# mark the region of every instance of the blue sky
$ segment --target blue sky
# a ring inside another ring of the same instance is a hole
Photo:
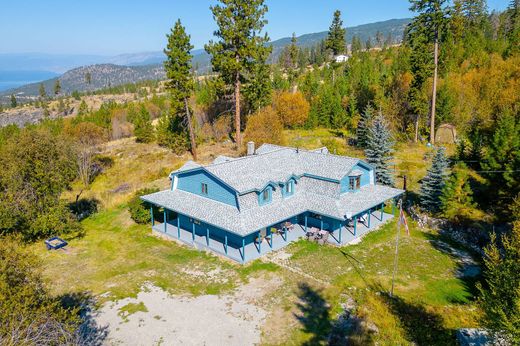
[[[79,1],[65,0],[29,0],[21,1],[5,0],[0,8],[0,53],[21,53],[25,52],[97,54],[108,55],[161,50],[165,44],[165,35],[176,19],[180,18],[190,34],[195,48],[201,48],[211,38],[215,25],[208,7],[216,1],[204,0],[94,0]],[[297,35],[327,30],[334,10],[341,9],[345,26],[350,26],[395,18],[401,18],[414,16],[409,10],[409,1],[403,0],[266,0],[269,7],[267,31],[272,39],[290,36],[293,30]],[[488,8],[501,10],[507,7],[509,0],[488,0]]]

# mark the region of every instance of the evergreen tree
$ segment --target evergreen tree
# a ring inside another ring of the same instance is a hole
[[[169,148],[175,153],[179,155],[183,154],[189,145],[189,135],[183,123],[182,118],[174,114],[167,114],[160,117],[157,127],[157,143],[162,146]]]
[[[54,86],[54,94],[57,95],[61,92],[61,85],[59,79],[56,79]]]
[[[453,222],[461,223],[472,216],[472,212],[476,205],[473,201],[472,195],[473,195],[469,182],[469,173],[465,164],[459,163],[454,167],[451,175],[448,179],[443,189],[442,194],[440,197],[442,213],[444,217]]]
[[[170,112],[177,115],[183,115],[187,122],[190,141],[191,151],[195,160],[197,159],[196,143],[193,122],[188,101],[191,94],[194,88],[193,79],[191,75],[191,56],[190,52],[193,47],[190,42],[190,36],[186,34],[185,29],[182,25],[179,18],[170,32],[167,36],[168,40],[167,46],[164,52],[168,58],[164,63],[168,81],[166,85],[170,93]]]
[[[513,116],[506,114],[498,120],[493,136],[486,151],[485,160],[483,160],[481,165],[484,170],[489,171],[484,173],[491,184],[491,195],[495,201],[494,205],[498,208],[498,212],[506,218],[510,219],[509,205],[520,191],[520,179],[518,178],[520,169],[520,121],[516,120]]]
[[[428,38],[428,42],[432,42],[434,46],[434,66],[432,90],[431,115],[430,118],[430,143],[434,144],[435,138],[435,121],[436,101],[439,45],[441,35],[447,23],[447,10],[446,6],[447,0],[410,0],[411,4],[410,10],[419,14],[413,21],[412,26],[416,28],[421,27],[420,34]]]
[[[333,20],[329,30],[326,42],[326,48],[331,50],[334,55],[338,55],[344,53],[346,49],[346,29],[343,28],[343,22],[341,18],[341,13],[339,10],[335,10],[333,17]]]
[[[227,85],[233,85],[234,91],[236,144],[241,148],[241,115],[240,108],[242,83],[247,83],[252,75],[256,72],[257,80],[260,74],[264,74],[265,70],[257,65],[265,65],[272,48],[266,44],[270,40],[267,34],[260,37],[260,33],[267,21],[263,18],[268,9],[263,0],[219,0],[220,4],[210,7],[219,29],[213,33],[219,40],[215,42],[211,40],[205,47],[206,51],[212,55],[212,66],[214,71],[218,72]],[[257,95],[262,93],[254,93]]]
[[[39,95],[42,100],[46,98],[47,96],[47,95],[44,84],[42,83],[40,83],[39,88]]]
[[[421,180],[420,195],[420,203],[423,208],[431,212],[439,212],[441,205],[441,196],[446,182],[448,163],[445,153],[445,149],[443,147],[439,147],[435,152],[431,166],[427,171],[427,175]]]
[[[394,142],[392,140],[390,131],[382,114],[378,114],[368,129],[366,139],[365,155],[368,163],[374,166],[376,182],[380,184],[391,186],[394,184],[393,177],[390,171],[390,162],[393,158],[392,155]]]
[[[298,48],[296,44],[297,40],[296,38],[296,34],[293,32],[291,39],[291,44],[289,47],[289,55],[291,64],[291,68],[295,69],[296,67],[297,69],[298,57],[298,52],[299,52]]]
[[[513,228],[510,236],[503,236],[501,240],[502,246],[497,245],[496,235],[492,235],[492,240],[490,245],[486,248],[485,252],[483,276],[484,276],[484,286],[478,282],[477,287],[481,294],[479,300],[479,304],[484,312],[483,321],[485,326],[495,333],[500,337],[505,337],[509,345],[516,345],[520,344],[520,220],[513,222]]]
[[[506,54],[511,55],[520,52],[520,0],[511,0],[510,4],[507,11],[509,15],[509,28],[507,32],[507,36],[509,43]]]
[[[351,48],[352,54],[354,54],[359,52],[362,50],[362,46],[360,38],[358,36],[354,35],[352,38]]]
[[[13,108],[17,107],[18,103],[17,104],[17,100],[14,94],[11,94],[10,99],[11,107]]]
[[[79,106],[78,111],[78,116],[86,115],[88,112],[88,107],[85,101],[83,100],[82,100]]]
[[[372,121],[374,116],[374,110],[372,106],[368,105],[365,110],[361,115],[361,117],[358,123],[356,132],[357,136],[357,145],[362,148],[366,147],[368,139],[368,130],[371,126]]]
[[[135,127],[134,129],[134,133],[137,142],[148,143],[153,141],[153,126],[151,120],[150,114],[144,105],[142,104],[139,112],[133,123]]]

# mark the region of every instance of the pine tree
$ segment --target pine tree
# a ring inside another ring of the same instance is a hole
[[[432,89],[431,116],[430,117],[430,143],[434,144],[435,138],[435,122],[436,100],[438,66],[439,42],[443,31],[447,23],[447,11],[446,6],[447,0],[410,0],[411,4],[410,10],[419,13],[411,25],[414,27],[421,27],[421,35],[425,35],[428,39],[429,42],[433,42],[434,48],[434,67]]]
[[[518,177],[520,169],[520,121],[516,120],[514,116],[506,114],[501,117],[498,121],[492,138],[487,148],[485,158],[481,163],[481,167],[488,172],[484,173],[491,183],[491,196],[497,201],[493,204],[497,207],[499,213],[506,218],[510,219],[509,205],[517,194],[520,193],[520,180]]]
[[[459,163],[454,167],[451,175],[446,182],[440,197],[442,213],[444,217],[453,222],[461,223],[472,216],[472,212],[476,205],[473,201],[473,192],[471,189],[469,182],[469,173],[465,164]]]
[[[336,55],[344,53],[346,49],[346,29],[343,28],[343,22],[341,18],[341,12],[338,10],[336,10],[333,16],[333,20],[329,30],[326,42],[326,48],[331,50],[334,55]]]
[[[382,114],[378,114],[368,129],[366,139],[365,155],[368,163],[374,166],[376,182],[380,184],[391,186],[394,184],[393,177],[390,171],[390,162],[393,158],[392,155],[394,142],[393,142],[390,131]]]
[[[510,4],[507,11],[509,15],[509,29],[507,32],[507,36],[509,43],[506,53],[510,55],[520,52],[520,0],[511,0]]]
[[[362,148],[365,148],[368,140],[368,129],[370,128],[374,115],[374,110],[372,106],[368,105],[365,110],[361,115],[361,117],[358,123],[356,132],[357,136],[357,145]]]
[[[483,277],[484,275],[484,286],[478,282],[477,287],[481,294],[479,301],[479,305],[484,312],[483,321],[484,325],[500,337],[505,337],[509,345],[516,345],[520,344],[520,220],[513,222],[513,227],[510,236],[502,236],[501,247],[497,244],[496,236],[492,234],[492,241],[485,251]]]
[[[359,37],[355,35],[352,38],[351,48],[352,54],[354,54],[360,52],[362,48],[362,45]]]
[[[424,209],[434,213],[439,211],[441,207],[441,196],[446,182],[448,163],[445,153],[445,149],[443,147],[439,147],[435,152],[431,166],[427,171],[427,175],[421,180],[420,195],[420,204]]]
[[[291,44],[289,47],[289,55],[291,64],[291,68],[295,69],[296,67],[297,69],[298,58],[298,54],[299,50],[296,44],[297,40],[296,38],[296,34],[293,32],[291,39]]]
[[[268,9],[263,0],[219,0],[220,4],[210,7],[219,29],[213,33],[219,40],[215,42],[211,40],[205,47],[206,51],[212,55],[212,66],[214,71],[218,72],[227,85],[232,85],[234,90],[236,143],[239,148],[242,144],[241,133],[241,89],[242,83],[247,83],[252,75],[256,73],[257,81],[260,74],[265,74],[265,69],[257,65],[265,65],[272,48],[266,44],[270,40],[267,34],[259,36],[267,21],[263,18]],[[266,94],[255,92],[256,96]]]
[[[166,86],[170,93],[171,106],[171,112],[178,115],[182,114],[186,120],[189,134],[191,151],[195,160],[197,159],[196,143],[193,122],[188,101],[191,94],[194,88],[193,79],[191,75],[191,56],[190,52],[193,47],[190,42],[190,36],[186,34],[185,29],[182,25],[179,18],[168,36],[168,43],[164,52],[168,58],[164,63],[167,76],[167,81]]]
[[[140,111],[137,116],[134,120],[134,133],[137,142],[148,143],[153,141],[153,126],[151,120],[150,114],[144,105],[141,105]]]
[[[56,79],[54,86],[54,94],[57,95],[61,92],[61,85],[59,79]]]
[[[47,96],[47,95],[44,84],[42,83],[40,83],[39,88],[39,95],[42,100],[46,98]]]
[[[17,107],[18,103],[17,104],[17,100],[14,94],[11,94],[10,99],[11,107],[13,108]]]
[[[79,106],[78,111],[78,116],[86,115],[88,112],[88,107],[85,101],[83,100],[82,100]]]

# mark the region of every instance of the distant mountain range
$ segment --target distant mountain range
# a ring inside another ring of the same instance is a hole
[[[162,63],[164,59],[164,52],[149,52],[125,54],[113,56],[87,55],[58,55],[34,53],[20,54],[0,54],[0,96],[4,96],[0,101],[5,103],[7,95],[13,93],[22,96],[37,96],[39,85],[42,80],[48,93],[52,91],[56,78],[60,78],[63,93],[69,93],[75,90],[85,91],[145,80],[155,80],[165,78]],[[394,19],[351,27],[347,27],[347,42],[351,42],[353,35],[359,37],[362,42],[375,38],[377,31],[381,32],[385,38],[391,35],[393,42],[401,42],[406,25],[412,20],[411,19]],[[192,50],[193,63],[201,74],[210,70],[210,56],[202,49]],[[322,32],[306,34],[297,37],[297,45],[301,47],[312,47],[327,37],[327,31]],[[270,42],[274,50],[270,60],[275,61],[284,47],[290,43],[291,37],[286,37]],[[92,75],[92,81],[90,85],[85,82],[85,75],[88,71]],[[23,83],[28,85],[19,86]]]

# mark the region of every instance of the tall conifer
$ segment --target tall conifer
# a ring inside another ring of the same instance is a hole
[[[190,42],[190,37],[186,32],[179,18],[170,32],[167,36],[168,40],[167,46],[164,52],[168,59],[164,62],[167,78],[167,82],[166,86],[170,93],[171,105],[170,103],[171,112],[177,116],[182,115],[186,121],[189,134],[191,151],[195,160],[197,159],[197,154],[194,127],[188,100],[194,87],[193,78],[191,74],[192,66],[191,61],[192,57],[190,52],[193,47]]]
[[[268,9],[263,0],[219,0],[219,4],[210,7],[218,27],[214,34],[218,40],[209,42],[205,47],[206,51],[212,55],[211,59],[213,70],[220,73],[221,78],[234,89],[236,143],[239,148],[242,142],[241,135],[241,89],[243,83],[248,83],[252,77],[257,80],[264,77],[266,73],[266,62],[272,48],[266,45],[269,40],[268,34],[260,35],[266,23],[264,16]],[[258,97],[262,100],[266,94],[265,90],[256,90],[251,96]],[[267,84],[262,84],[267,88]],[[255,98],[255,103],[259,101]]]
[[[390,131],[382,114],[378,114],[373,121],[367,132],[366,141],[365,153],[368,163],[374,166],[376,182],[384,185],[393,186],[394,182],[390,169],[390,162],[393,158],[392,154],[394,143]]]
[[[439,147],[434,154],[431,167],[427,170],[427,174],[422,180],[420,190],[420,203],[423,208],[431,212],[439,212],[441,205],[441,196],[446,182],[448,163],[445,153],[445,149],[443,147]]]

